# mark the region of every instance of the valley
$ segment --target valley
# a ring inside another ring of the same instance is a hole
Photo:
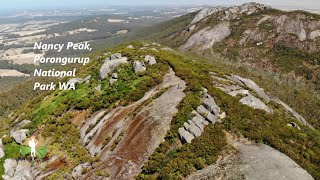
[[[111,9],[95,8],[91,8],[84,11],[80,11],[75,9],[71,11],[63,10],[50,11],[50,12],[40,10],[16,12],[14,16],[10,15],[1,16],[0,23],[0,61],[7,61],[12,64],[26,65],[40,65],[34,62],[35,55],[41,58],[49,56],[66,56],[68,57],[86,53],[86,50],[77,54],[73,51],[65,51],[58,54],[44,49],[40,49],[34,50],[34,44],[41,42],[49,44],[57,43],[65,45],[69,42],[80,43],[85,43],[96,44],[94,42],[105,41],[116,36],[118,38],[136,29],[152,25],[184,14],[199,9],[195,7],[179,8],[167,8],[163,9],[159,8],[143,8],[129,9],[116,7]],[[13,73],[13,71],[2,71],[4,77],[15,77],[17,73]],[[10,83],[6,84],[1,84],[7,88],[11,88]],[[98,50],[98,44],[93,49]],[[11,78],[9,82],[16,83]],[[10,68],[15,68],[15,65],[10,66]],[[5,69],[5,67],[0,66],[0,69]],[[22,74],[19,69],[14,69]],[[33,74],[27,73],[31,76]]]

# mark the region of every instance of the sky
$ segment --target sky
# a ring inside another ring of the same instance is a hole
[[[5,10],[21,10],[34,9],[64,7],[64,8],[75,7],[86,7],[115,5],[136,6],[157,6],[162,5],[177,6],[185,5],[183,6],[196,5],[213,5],[211,6],[220,5],[236,5],[241,4],[247,2],[254,1],[252,0],[247,1],[245,0],[158,0],[160,1],[152,0],[105,0],[0,0],[0,9]],[[275,7],[290,7],[300,9],[320,9],[320,0],[255,0],[255,2],[263,3]]]

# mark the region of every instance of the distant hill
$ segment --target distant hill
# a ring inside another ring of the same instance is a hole
[[[211,63],[227,70],[247,76],[264,85],[267,90],[284,99],[312,122],[319,125],[319,111],[313,111],[314,107],[320,108],[320,71],[319,67],[320,51],[320,15],[302,11],[295,11],[287,12],[271,8],[271,7],[256,3],[248,3],[240,6],[207,8],[163,23],[158,24],[127,36],[128,40],[137,38],[155,41],[188,54],[196,54],[207,59]]]
[[[319,67],[320,61],[320,15],[299,11],[286,12],[278,10],[259,4],[254,3],[244,4],[245,5],[226,8],[210,8],[204,9],[194,16],[193,15],[185,16],[185,27],[180,26],[181,22],[176,25],[172,24],[171,30],[165,34],[159,31],[159,40],[165,44],[181,49],[182,51],[195,52],[199,54],[205,54],[218,53],[232,60],[237,61],[277,72],[289,74],[298,78],[305,78],[319,85],[320,79],[320,71]]]

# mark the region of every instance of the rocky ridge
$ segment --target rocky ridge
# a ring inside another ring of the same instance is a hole
[[[273,112],[272,108],[268,107],[267,103],[271,101],[278,103],[280,105],[301,123],[310,127],[312,127],[302,116],[286,104],[277,98],[269,95],[253,81],[236,75],[227,75],[224,77],[220,77],[216,74],[212,72],[211,77],[212,77],[214,86],[220,89],[226,93],[232,96],[243,96],[239,102],[243,104],[251,107],[255,109],[260,109],[265,111],[269,113]],[[255,93],[259,97],[259,98],[255,97]],[[258,99],[261,98],[262,100]]]
[[[142,98],[136,101],[123,105],[118,104],[109,109],[104,108],[92,113],[88,116],[86,110],[75,112],[78,114],[72,122],[77,125],[79,131],[82,145],[86,148],[90,155],[97,158],[99,162],[82,162],[72,165],[73,171],[64,175],[65,178],[84,179],[132,179],[141,172],[143,166],[154,151],[164,140],[165,135],[170,128],[171,121],[178,111],[177,108],[186,95],[187,83],[181,78],[171,68],[163,78],[163,82],[146,92]],[[216,73],[206,73],[213,85],[231,96],[238,96],[240,100],[239,102],[255,109],[260,109],[270,114],[276,112],[272,103],[275,102],[279,104],[301,122],[292,122],[288,124],[288,129],[295,128],[302,132],[304,129],[303,125],[308,125],[304,118],[297,113],[283,102],[267,93],[252,80],[235,75],[219,75]],[[176,145],[189,145],[202,136],[205,131],[206,126],[221,125],[224,118],[228,117],[224,111],[227,112],[226,107],[219,107],[215,100],[215,95],[210,95],[206,89],[203,90],[201,105],[196,108],[192,108],[193,117],[188,117],[182,127],[179,125],[178,133],[181,141]],[[118,71],[119,66],[114,66],[109,64],[107,69],[109,69],[104,79],[99,73],[99,77],[92,77],[86,74],[86,78],[74,78],[72,82],[91,87],[95,95],[99,95],[106,89],[103,86],[109,82],[115,88],[122,78],[120,71]],[[120,53],[113,54],[103,62],[103,66],[112,60],[116,65],[122,58],[126,58],[125,67],[138,76],[145,74],[140,71],[135,71],[135,61],[144,64],[144,71],[157,64],[157,61],[161,62],[159,55],[148,55],[151,51],[158,52],[164,47],[153,47],[154,49],[148,48],[149,45],[145,45],[141,51],[150,51],[142,56],[137,56],[133,58],[122,57]],[[239,151],[253,151],[257,161],[264,160],[262,156],[273,156],[278,154],[272,149],[258,145],[256,150],[256,146],[239,148]],[[246,170],[240,171],[240,175],[246,174],[250,177],[262,176],[261,172],[268,168],[274,169],[274,166],[269,166],[267,162],[265,166],[258,169],[256,174]],[[287,157],[282,160],[300,170],[296,172],[298,177],[310,177],[310,175]],[[55,169],[32,176],[32,178],[44,178],[54,172],[57,168]],[[281,173],[276,173],[275,177],[284,174],[282,169],[292,172],[292,168],[285,166],[282,162],[276,165],[281,167]],[[14,165],[6,172],[7,178],[18,177],[10,171],[19,172]],[[249,157],[247,153],[246,155],[241,156],[243,164],[253,167],[256,165],[248,161]],[[14,131],[20,130],[25,125],[29,123],[28,121],[23,121],[15,126]],[[109,81],[101,82],[109,76]],[[91,82],[96,82],[93,86],[89,86]],[[233,162],[227,161],[226,164],[229,165]],[[102,170],[105,177],[100,176]],[[26,176],[33,173],[32,169]],[[100,73],[105,73],[100,67]],[[261,157],[258,151],[263,152]],[[164,51],[171,51],[169,48]],[[20,160],[15,162],[19,164]]]

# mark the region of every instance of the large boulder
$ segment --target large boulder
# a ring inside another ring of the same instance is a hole
[[[209,113],[206,117],[208,121],[212,123],[213,124],[218,120],[217,116],[216,116],[211,113]]]
[[[15,173],[13,177],[10,179],[15,180],[32,180],[35,178],[32,176],[31,169],[31,163],[27,161],[19,161],[17,166],[16,167]]]
[[[192,121],[197,122],[197,121],[203,123],[201,124],[208,125],[209,124],[208,121],[206,121],[204,117],[201,116],[198,112],[194,111],[192,111],[192,114],[196,115],[192,118]]]
[[[206,94],[204,99],[203,102],[203,106],[211,112],[213,112],[217,117],[220,113],[220,109],[217,104],[216,104],[214,100],[210,95]]]
[[[28,132],[29,134],[29,130],[27,129],[22,129],[20,130],[14,131],[10,133],[10,136],[14,138],[15,142],[20,143],[18,144],[22,144],[22,143],[27,137]]]
[[[98,86],[94,88],[94,89],[98,91],[99,92],[101,92],[101,85]]]
[[[230,22],[223,22],[213,27],[213,28],[209,26],[199,31],[190,37],[188,41],[182,46],[179,48],[183,51],[187,51],[195,47],[199,47],[200,50],[205,50],[211,48],[214,44],[223,40],[231,34],[230,26]]]
[[[4,179],[11,177],[15,176],[14,175],[17,164],[17,161],[13,159],[6,159],[3,165],[4,167],[4,172],[5,174],[3,176]]]
[[[5,172],[5,174],[1,177],[6,180],[33,180],[35,176],[37,173],[32,172],[31,163],[27,161],[19,161],[17,164],[17,161],[12,159],[7,159],[4,164]]]
[[[194,137],[191,133],[187,131],[183,128],[179,128],[179,130],[178,130],[181,140],[188,143],[192,143],[191,142],[194,138]]]
[[[76,179],[82,176],[83,170],[85,168],[89,168],[91,167],[91,163],[87,162],[86,163],[80,164],[73,169],[72,173],[72,177]]]
[[[194,124],[199,128],[200,128],[201,131],[204,131],[204,127],[205,125],[201,122],[196,119],[192,118],[194,119],[191,120],[193,124]]]
[[[295,124],[297,123],[291,122],[288,124],[286,125],[289,126],[290,126],[295,128],[299,130],[300,130],[302,129],[298,126],[300,125]]]
[[[119,59],[123,58],[122,57],[121,53],[114,53],[116,54],[112,54],[109,58],[109,60]]]
[[[260,109],[266,111],[266,112],[271,113],[273,112],[272,109],[271,109],[264,103],[259,99],[251,95],[247,95],[249,96],[244,97],[240,100],[240,104],[241,103],[250,107],[251,107],[255,109]]]
[[[309,35],[309,39],[313,40],[318,37],[320,37],[320,30],[314,30],[316,31],[312,31]]]
[[[106,60],[105,62],[100,69],[100,77],[101,79],[105,79],[108,75],[110,73],[115,70],[115,68],[121,65],[121,64],[125,64],[128,63],[127,58],[125,57],[121,57],[123,58],[116,59]]]
[[[30,123],[32,122],[29,120],[24,120],[20,122],[12,127],[10,132],[10,136],[14,138],[15,141],[20,144],[27,138],[27,133],[28,135],[29,131],[28,129],[19,129],[25,126]]]
[[[146,64],[145,66],[144,62],[140,61],[134,61],[133,68],[134,72],[137,73],[141,72],[146,71]]]
[[[194,124],[192,124],[194,123],[190,124],[188,131],[196,137],[197,137],[201,136],[202,130]]]
[[[89,83],[89,82],[92,77],[93,76],[90,75],[86,76],[83,80],[84,82]]]
[[[82,78],[73,78],[69,80],[68,83],[68,84],[72,84],[81,83],[84,81]]]
[[[118,74],[117,73],[113,73],[109,81],[109,82],[112,86],[118,79]]]
[[[202,135],[200,134],[204,131],[196,125],[193,121],[189,120],[187,121],[189,122],[185,122],[184,125],[185,129],[187,130],[196,137],[198,137]],[[204,128],[203,124],[202,127]]]
[[[206,117],[210,112],[202,105],[201,105],[197,107],[197,112],[202,116]]]
[[[258,22],[256,26],[259,26],[265,22],[272,18],[272,17],[268,15],[264,15],[263,18],[261,18]]]
[[[152,65],[157,63],[156,59],[155,58],[155,57],[148,55],[145,57],[145,61],[149,64]]]
[[[188,130],[190,128],[190,124],[186,122],[184,124],[184,128]]]

